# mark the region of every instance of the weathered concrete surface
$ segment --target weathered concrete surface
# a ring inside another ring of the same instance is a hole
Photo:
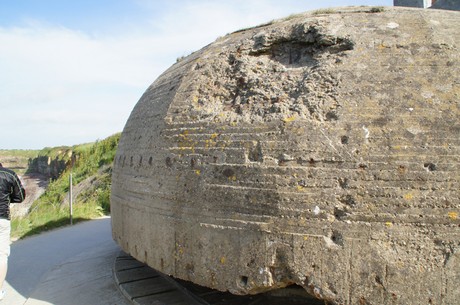
[[[112,216],[114,238],[126,252],[162,272],[206,286],[239,294],[256,293],[295,283],[302,286],[310,293],[333,304],[458,304],[460,297],[460,195],[459,191],[460,167],[460,54],[460,13],[449,11],[396,8],[360,8],[338,9],[328,14],[308,13],[225,36],[172,66],[149,87],[132,112],[121,137],[113,171]]]

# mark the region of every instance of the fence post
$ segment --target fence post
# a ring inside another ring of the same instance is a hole
[[[69,196],[70,214],[70,225],[74,224],[73,223],[73,204],[72,187],[72,173],[70,173],[69,180],[70,187],[69,190]]]

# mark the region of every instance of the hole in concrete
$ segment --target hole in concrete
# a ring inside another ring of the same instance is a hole
[[[347,195],[340,198],[340,202],[341,202],[349,206],[354,207],[356,204],[356,202],[352,195]]]
[[[315,52],[312,44],[305,42],[293,41],[272,43],[269,47],[263,46],[265,44],[261,41],[265,38],[261,37],[263,39],[256,39],[255,44],[257,51],[250,52],[250,55],[257,56],[261,56],[265,55],[271,57],[269,58],[277,62],[278,62],[287,67],[296,67],[315,66],[317,60],[313,58]]]
[[[241,276],[240,279],[241,285],[246,286],[248,285],[248,277],[246,276]]]
[[[345,217],[349,214],[347,212],[341,209],[336,207],[334,210],[334,215],[336,219],[340,220],[344,218],[347,218]]]
[[[326,115],[326,120],[329,121],[337,121],[339,119],[337,114],[336,113],[331,111],[332,112],[327,112]]]
[[[262,149],[259,141],[256,146],[252,148],[248,155],[248,159],[253,162],[262,162],[263,158]]]
[[[341,139],[341,143],[344,144],[348,144],[349,142],[349,137],[347,136],[342,136]]]
[[[344,245],[344,241],[343,236],[340,232],[336,231],[333,231],[332,233],[331,240],[336,244],[342,246]]]
[[[223,170],[222,174],[226,177],[228,178],[234,176],[235,174],[235,173],[232,169],[228,168],[224,170]]]
[[[154,158],[150,157],[148,162],[150,166],[151,164],[152,166],[153,159]]]
[[[191,164],[191,168],[194,168],[196,164],[196,159],[195,158],[191,158],[190,162]]]
[[[339,184],[342,189],[344,189],[348,188],[348,186],[349,180],[346,178],[339,178],[338,181]]]
[[[338,37],[322,33],[320,28],[313,26],[298,25],[294,27],[291,36],[289,40],[271,37],[265,34],[257,35],[254,38],[254,50],[249,54],[255,56],[268,55],[274,60],[288,67],[297,67],[308,66],[312,67],[316,65],[317,61],[316,57],[318,53],[324,53],[337,54],[354,48],[354,43],[350,40],[346,38]]]
[[[432,163],[424,163],[424,166],[427,171],[435,171],[436,169],[436,165]]]
[[[406,166],[402,165],[401,164],[398,168],[399,173],[403,174],[407,172],[407,170]]]

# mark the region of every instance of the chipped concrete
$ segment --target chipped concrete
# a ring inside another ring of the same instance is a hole
[[[121,137],[113,171],[112,202],[113,237],[126,252],[161,272],[205,286],[238,294],[253,294],[295,284],[302,286],[312,295],[333,304],[454,304],[459,300],[460,236],[460,196],[459,192],[460,128],[459,13],[451,11],[396,8],[375,9],[360,7],[306,13],[227,35],[173,65],[148,88],[132,112]]]

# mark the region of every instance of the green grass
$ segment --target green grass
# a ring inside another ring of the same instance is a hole
[[[313,15],[317,15],[332,14],[337,12],[333,9],[329,8],[324,8],[326,9],[319,9],[312,12]]]
[[[292,14],[282,19],[284,21],[290,20],[304,16],[304,13],[294,13],[296,14]]]
[[[68,225],[70,224],[70,210],[69,206],[49,205],[43,205],[25,217],[12,219],[11,224],[11,235],[13,239],[23,238],[56,228]],[[90,202],[92,203],[78,204],[73,206],[72,220],[73,224],[86,220],[94,219],[105,215],[99,205],[95,202]]]
[[[33,203],[28,215],[20,218],[11,219],[12,229],[11,234],[14,239],[21,238],[59,227],[70,223],[70,209],[68,204],[63,204],[70,189],[69,178],[72,172],[72,185],[74,186],[85,181],[88,177],[92,177],[93,182],[86,185],[84,191],[73,199],[73,222],[97,218],[110,213],[111,166],[113,162],[120,135],[116,134],[103,140],[88,144],[78,145],[71,148],[48,148],[39,152],[42,156],[47,153],[51,156],[61,158],[62,154],[68,157],[73,156],[75,163],[61,174],[59,178],[51,182],[43,195]]]
[[[0,157],[5,156],[11,156],[27,158],[33,158],[37,156],[39,152],[39,150],[24,150],[14,149],[10,150],[0,149]]]
[[[378,7],[372,7],[370,10],[371,13],[377,13],[384,12],[385,10],[385,8],[380,6]]]

